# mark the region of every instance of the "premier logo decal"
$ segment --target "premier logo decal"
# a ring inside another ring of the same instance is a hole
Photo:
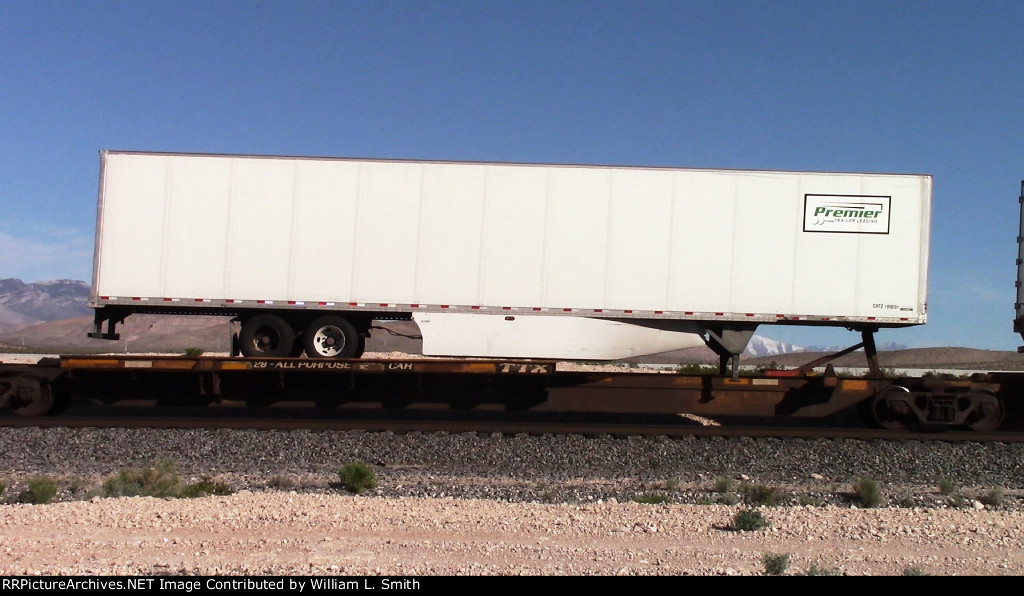
[[[828,205],[815,208],[814,216],[818,219],[819,224],[830,218],[840,221],[857,221],[857,218],[876,218],[883,212],[880,208],[876,210],[870,210],[861,205]]]
[[[889,234],[889,212],[891,197],[887,196],[813,195],[815,194],[805,194],[804,232],[854,233]]]

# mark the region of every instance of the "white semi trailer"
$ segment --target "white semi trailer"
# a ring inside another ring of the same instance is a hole
[[[95,337],[117,339],[115,324],[134,313],[225,314],[238,319],[237,348],[243,356],[359,357],[373,320],[412,319],[420,326],[426,355],[587,359],[616,359],[708,343],[726,361],[737,360],[757,326],[768,324],[840,326],[863,332],[925,323],[931,183],[928,175],[798,172],[157,153],[102,151],[91,307],[95,308]]]

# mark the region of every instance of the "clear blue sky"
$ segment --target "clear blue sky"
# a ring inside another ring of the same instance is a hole
[[[882,332],[878,340],[914,345],[1014,349],[1020,340],[1012,333],[1019,184],[1024,175],[1024,1],[639,1],[519,2],[510,0],[354,2],[340,1],[84,1],[0,0],[0,276],[33,281],[91,277],[99,149],[643,165],[725,168],[923,173],[934,175],[929,323],[922,328]],[[760,333],[799,345],[851,343],[857,339],[846,331],[769,327]]]

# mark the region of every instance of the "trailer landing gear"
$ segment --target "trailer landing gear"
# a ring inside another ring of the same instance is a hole
[[[740,357],[753,335],[757,326],[736,326],[709,327],[704,329],[705,344],[719,356],[719,374],[725,375],[729,364],[731,361],[731,376],[733,381],[738,380]]]

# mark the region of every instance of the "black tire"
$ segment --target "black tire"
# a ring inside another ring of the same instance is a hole
[[[239,349],[242,355],[248,357],[287,357],[291,355],[295,340],[295,333],[290,324],[277,315],[263,314],[254,317],[243,323],[239,338]]]
[[[359,351],[361,337],[353,324],[343,317],[335,315],[324,315],[313,320],[307,327],[303,335],[303,344],[306,355],[311,358],[354,358]]]

